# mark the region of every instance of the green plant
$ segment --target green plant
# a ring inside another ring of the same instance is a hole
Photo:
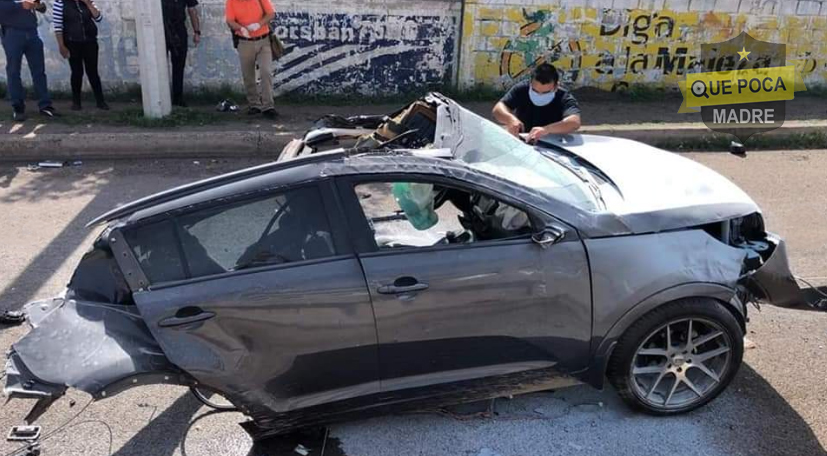
[[[827,133],[821,132],[805,132],[807,133],[757,135],[748,139],[744,144],[748,151],[753,150],[790,150],[813,149],[827,149]],[[736,139],[730,135],[712,133],[702,137],[667,139],[658,140],[653,145],[660,148],[675,151],[687,152],[696,151],[725,151],[729,150],[731,142]]]
[[[151,129],[164,128],[172,128],[184,126],[194,126],[214,124],[227,120],[227,114],[189,108],[174,108],[171,114],[159,119],[145,118],[142,108],[129,108],[117,111],[113,111],[104,115],[97,114],[75,113],[61,117],[56,121],[69,125],[98,124],[135,127]]]

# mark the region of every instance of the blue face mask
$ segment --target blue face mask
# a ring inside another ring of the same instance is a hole
[[[536,106],[541,107],[546,106],[553,102],[555,98],[556,94],[556,90],[546,93],[540,93],[536,91],[531,87],[529,91],[530,101]]]

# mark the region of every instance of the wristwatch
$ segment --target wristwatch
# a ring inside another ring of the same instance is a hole
[[[193,33],[196,35],[201,35],[201,31],[199,30],[195,30]]]

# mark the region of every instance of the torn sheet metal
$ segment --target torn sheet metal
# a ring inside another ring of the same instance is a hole
[[[782,307],[793,307],[804,303],[804,297],[798,284],[790,271],[785,242],[777,236],[771,235],[767,238],[774,247],[771,257],[757,270],[742,279],[740,283],[748,289],[758,300]]]
[[[171,376],[180,372],[169,362],[134,306],[122,306],[56,298],[52,300],[35,302],[28,305],[26,311],[33,330],[14,345],[6,368],[8,376],[5,393],[20,397],[59,397],[70,386],[95,396],[101,396],[107,387],[120,381],[150,374],[166,373]]]
[[[731,298],[736,292],[736,285],[742,274],[743,262],[747,255],[745,250],[726,245],[702,230],[690,230],[676,232],[614,238],[585,240],[592,270],[594,318],[594,331],[596,335],[606,334],[624,313],[649,297],[669,288],[682,284],[703,283],[723,285],[731,289]]]

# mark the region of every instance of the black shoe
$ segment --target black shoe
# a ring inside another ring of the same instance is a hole
[[[98,102],[97,104],[97,108],[101,110],[108,111],[110,110],[110,108],[107,103],[103,102]]]
[[[56,111],[54,107],[50,106],[41,109],[40,110],[41,115],[51,118],[53,118],[60,117],[60,114]]]
[[[73,103],[70,109],[73,111],[81,111],[82,109],[82,107],[80,103]]]
[[[262,113],[264,117],[269,119],[273,119],[277,118],[279,114],[278,113],[275,109],[271,108],[266,110]]]
[[[260,109],[256,107],[250,107],[247,112],[247,114],[251,116],[253,115],[257,115],[262,113],[261,109]]]
[[[22,110],[15,109],[13,112],[13,120],[17,122],[22,122],[26,120],[26,116],[25,111],[21,109]]]

